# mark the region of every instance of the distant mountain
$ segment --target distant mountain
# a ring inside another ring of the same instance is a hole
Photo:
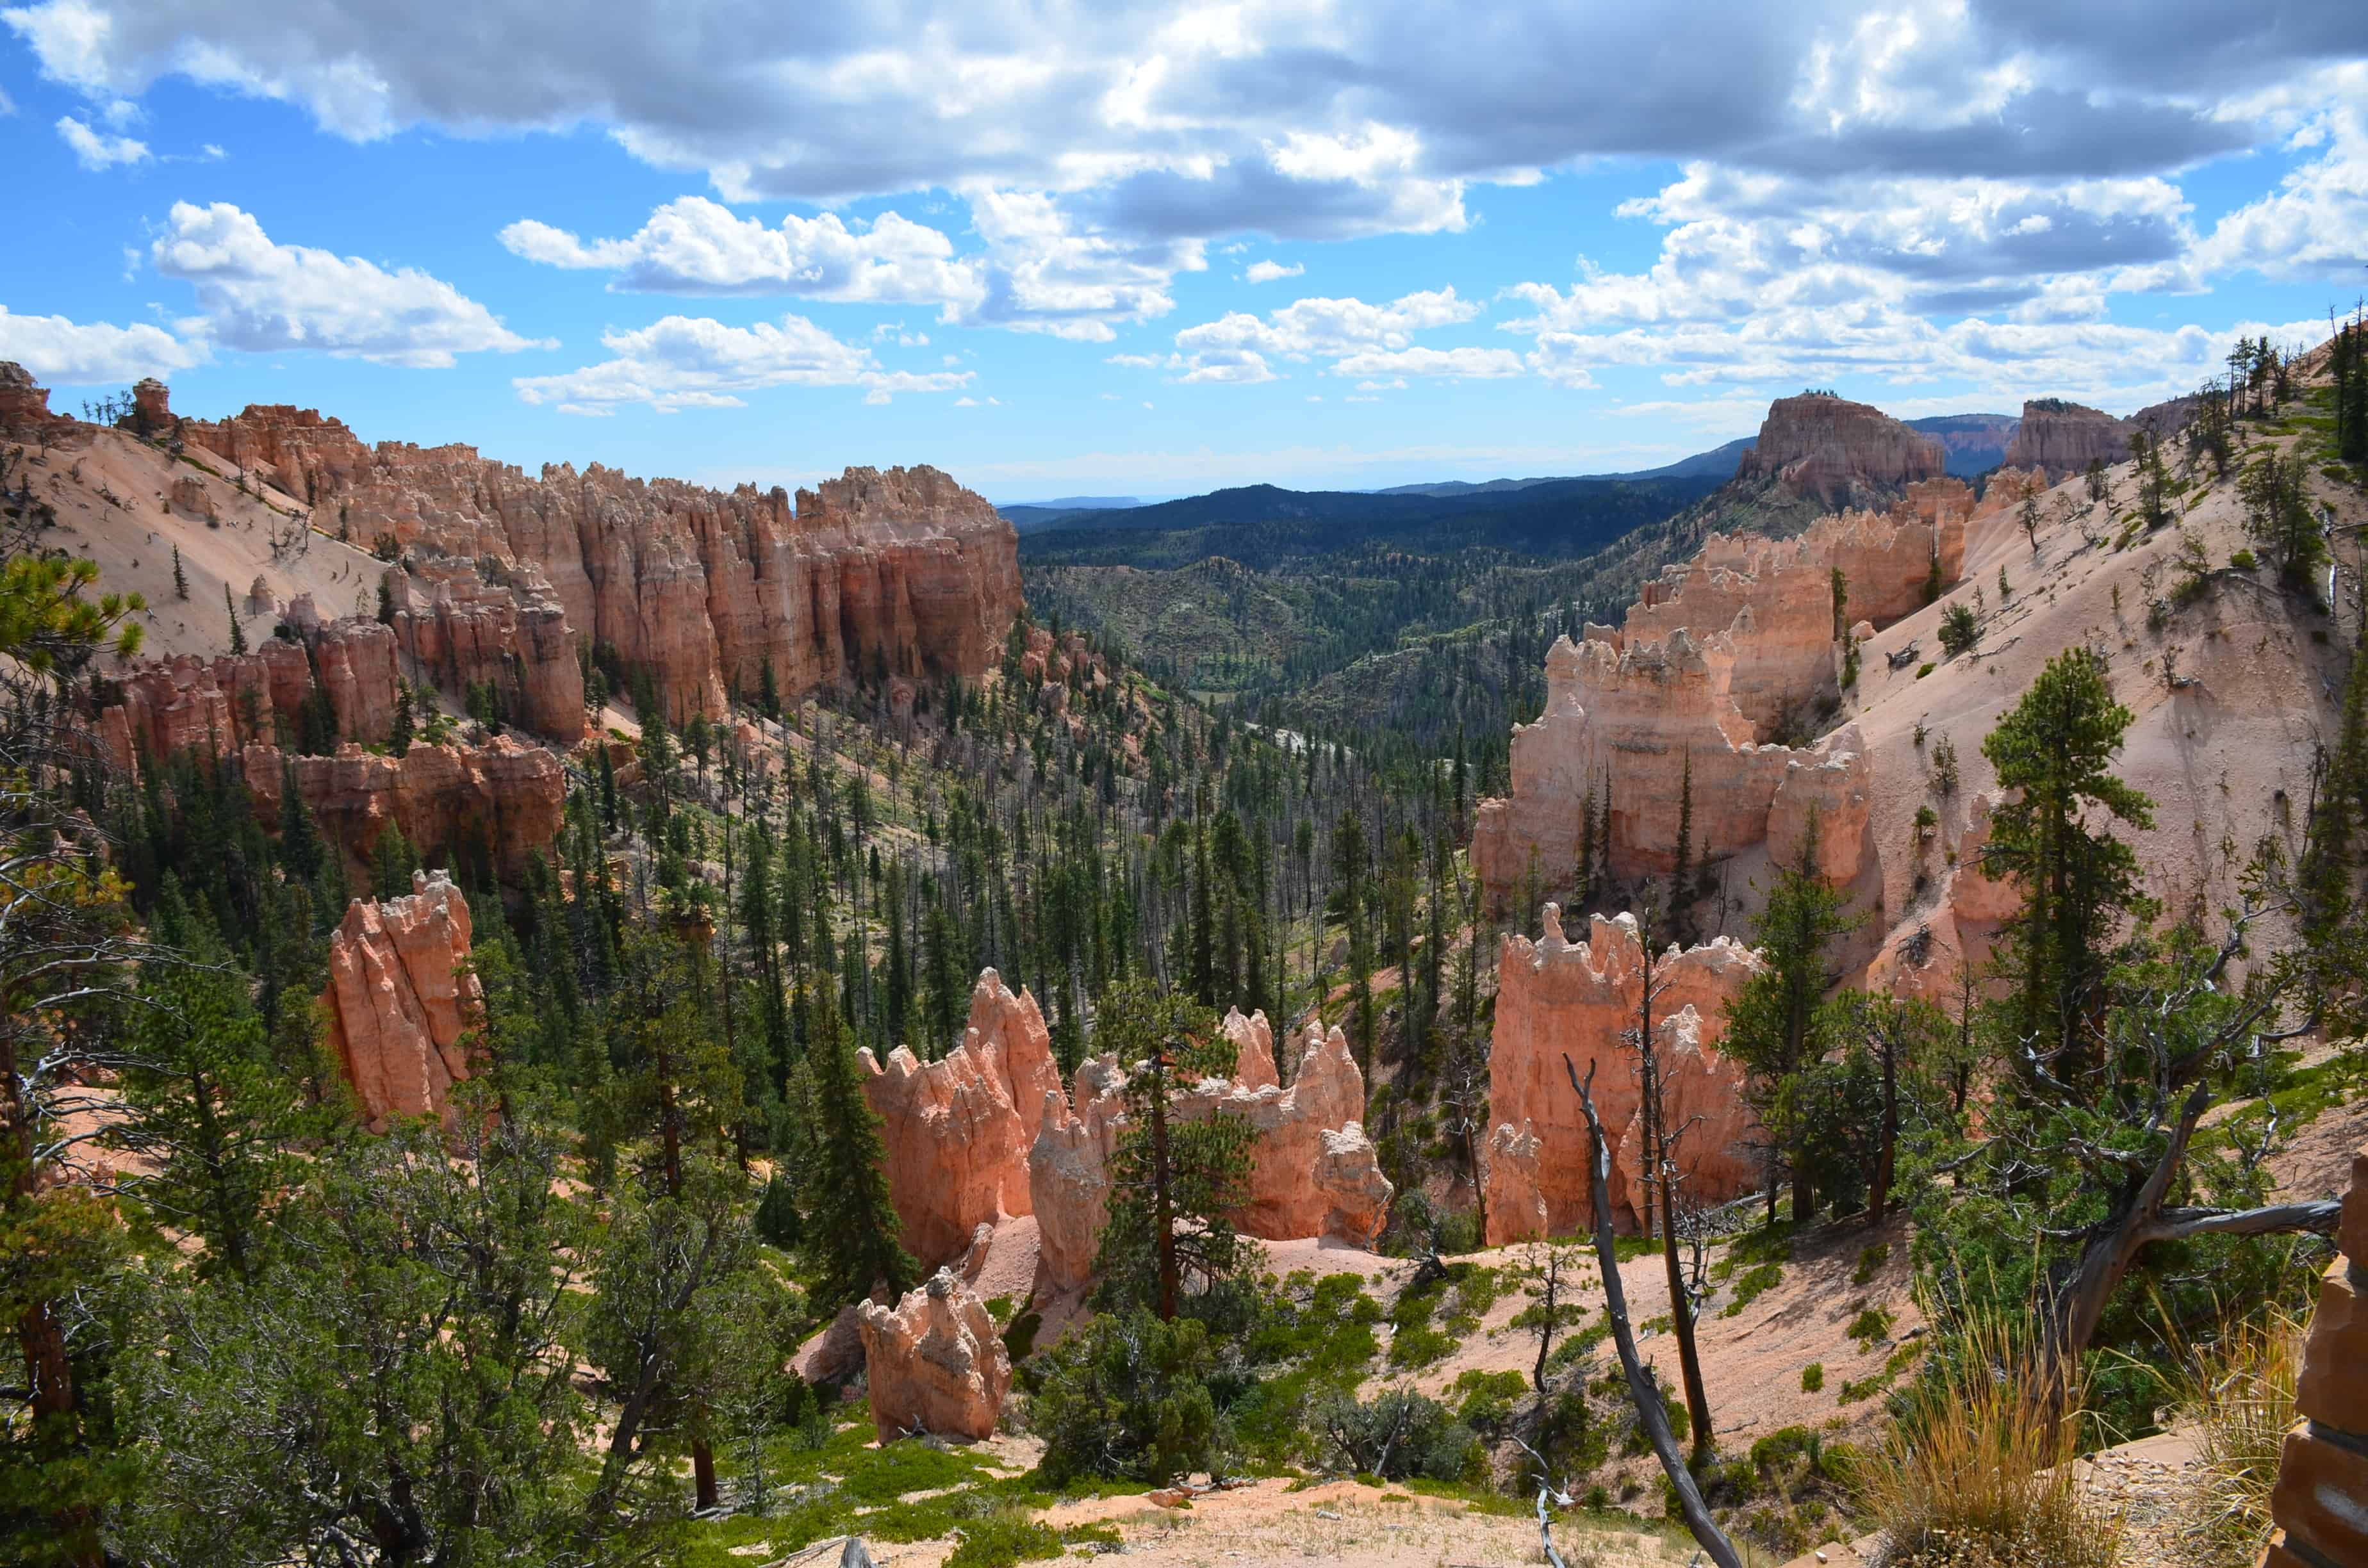
[[[1636,480],[1591,478],[1548,480],[1505,489],[1487,487],[1459,494],[1294,491],[1258,484],[1131,508],[1077,512],[1032,528],[1019,523],[1024,558],[1042,562],[1175,566],[1221,554],[1257,570],[1277,562],[1373,547],[1436,553],[1479,547],[1558,560],[1583,555],[1639,526],[1668,517],[1709,494],[1721,481],[1702,475]]]
[[[1966,479],[2000,465],[2021,423],[2020,416],[1994,414],[1956,414],[1904,421],[1909,427],[1940,440],[1946,450],[1945,472]]]
[[[1129,508],[1145,504],[1140,498],[1131,495],[1100,496],[1075,495],[1015,505],[1023,508],[1066,511]],[[1004,507],[1007,512],[1013,508]]]
[[[1603,476],[1629,480],[1709,478],[1723,481],[1734,478],[1743,456],[1755,449],[1758,440],[1755,436],[1737,438],[1716,448],[1656,469]]]

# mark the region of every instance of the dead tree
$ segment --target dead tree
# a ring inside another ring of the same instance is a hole
[[[1667,983],[1657,983],[1648,907],[1639,927],[1643,966],[1637,1028],[1634,1034],[1640,1093],[1640,1131],[1645,1142],[1639,1153],[1639,1176],[1647,1195],[1646,1231],[1651,1233],[1652,1197],[1660,1198],[1662,1249],[1669,1292],[1672,1326],[1678,1344],[1681,1378],[1698,1455],[1707,1455],[1712,1448],[1713,1426],[1696,1347],[1693,1305],[1681,1264],[1673,1200],[1676,1179],[1671,1148],[1674,1139],[1667,1129],[1661,1072],[1654,1044],[1654,1006]]]
[[[1594,1068],[1583,1083],[1566,1053],[1565,1068],[1579,1098],[1589,1133],[1589,1174],[1595,1244],[1605,1291],[1607,1318],[1637,1417],[1678,1498],[1686,1523],[1698,1542],[1720,1568],[1742,1568],[1742,1559],[1710,1514],[1692,1476],[1680,1455],[1657,1388],[1638,1357],[1617,1259],[1609,1192],[1611,1167],[1608,1141],[1589,1092]]]

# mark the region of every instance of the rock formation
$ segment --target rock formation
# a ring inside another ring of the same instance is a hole
[[[1124,1123],[1124,1076],[1112,1058],[1105,1056],[1080,1064],[1069,1097],[1053,1088],[1042,1097],[1038,1134],[1028,1156],[1029,1182],[1039,1231],[1041,1258],[1049,1285],[1058,1292],[1080,1289],[1091,1279],[1101,1231],[1107,1219],[1108,1167]]]
[[[982,1440],[993,1435],[1011,1381],[1009,1357],[986,1310],[965,1283],[951,1271],[941,1267],[893,1309],[868,1301],[855,1307],[866,1362],[869,1400],[879,1440],[883,1443],[909,1435],[924,1434]]]
[[[1894,487],[1942,476],[1947,454],[1941,444],[1869,405],[1822,393],[1813,392],[1773,402],[1753,449],[1745,454],[1738,468],[1738,478],[1780,480],[1800,493],[1816,495],[1830,505],[1848,495],[1854,482]]]
[[[2058,479],[2085,471],[2092,460],[2111,465],[2127,460],[2130,454],[2128,425],[2100,410],[2055,398],[2026,400],[2020,426],[2004,459],[2009,466],[2046,471]]]
[[[329,943],[329,984],[323,997],[331,1047],[370,1128],[383,1131],[392,1117],[448,1116],[451,1085],[471,1076],[464,1038],[483,996],[475,976],[460,972],[471,953],[472,926],[467,902],[445,876],[415,873],[413,894],[379,903],[356,899]]]
[[[1695,864],[1797,833],[1813,802],[1824,812],[1820,864],[1838,887],[1854,880],[1865,858],[1869,800],[1863,748],[1854,726],[1846,726],[1807,751],[1760,744],[1729,692],[1737,638],[1752,632],[1748,610],[1731,631],[1699,640],[1680,628],[1664,642],[1557,642],[1547,656],[1547,704],[1537,722],[1516,728],[1511,745],[1512,795],[1480,803],[1472,854],[1491,906],[1504,909],[1535,869],[1543,890],[1562,888],[1576,864],[1586,802],[1610,801],[1609,865],[1618,879],[1671,871],[1682,804],[1690,793]]]
[[[0,432],[17,439],[52,444],[76,430],[77,423],[69,415],[51,413],[48,405],[49,394],[19,363],[0,360]]]
[[[347,619],[324,626],[311,623],[304,643],[279,637],[264,638],[247,655],[222,655],[208,662],[188,654],[144,663],[120,681],[122,700],[101,712],[98,732],[114,767],[134,772],[142,756],[162,760],[189,749],[208,756],[225,755],[251,744],[275,744],[295,737],[304,704],[318,682],[328,692],[340,739],[374,744],[387,739],[395,704],[396,647],[390,629],[365,619]],[[311,620],[309,598],[290,608],[291,622]]]
[[[2013,471],[1978,506],[1964,483],[1949,478],[1910,481],[1887,511],[1833,515],[1789,541],[1712,534],[1694,559],[1647,583],[1619,630],[1589,624],[1581,645],[1562,639],[1548,654],[1545,710],[1513,734],[1511,797],[1481,802],[1472,850],[1491,907],[1504,909],[1535,867],[1542,892],[1565,887],[1580,845],[1584,802],[1610,796],[1611,874],[1622,878],[1673,869],[1682,790],[1691,773],[1695,863],[1767,845],[1780,857],[1797,847],[1813,806],[1821,819],[1820,869],[1838,887],[1850,882],[1868,861],[1869,778],[1858,733],[1847,727],[1804,751],[1771,744],[1838,698],[1842,622],[1857,639],[1913,612],[1962,574],[1968,523],[2021,494]],[[1835,604],[1834,573],[1843,574],[1843,603]]]
[[[1032,995],[1012,993],[991,968],[978,978],[963,1038],[945,1057],[924,1063],[900,1045],[882,1066],[868,1048],[860,1053],[868,1102],[882,1116],[891,1196],[903,1225],[905,1246],[927,1266],[949,1261],[967,1247],[977,1225],[1033,1211],[1028,1155],[1046,1094],[1059,1094],[1060,1081],[1045,1023]]]
[[[2297,1423],[2285,1437],[2270,1506],[2276,1528],[2262,1561],[2263,1568],[2320,1568],[2324,1564],[2368,1562],[2368,1145],[2355,1152],[2336,1238],[2339,1254],[2324,1272],[2294,1392]]]
[[[1512,934],[1502,938],[1497,1020],[1492,1048],[1486,1239],[1491,1246],[1590,1226],[1587,1129],[1562,1062],[1566,1052],[1583,1079],[1595,1068],[1592,1094],[1611,1141],[1614,1210],[1634,1218],[1644,1199],[1634,1187],[1639,1091],[1622,1031],[1636,1027],[1644,983],[1644,953],[1634,916],[1593,917],[1587,939],[1575,944],[1565,938],[1557,906],[1547,904],[1538,940]],[[1656,1045],[1668,1051],[1668,1103],[1674,1111],[1707,1117],[1678,1146],[1690,1200],[1716,1203],[1748,1189],[1758,1179],[1748,1148],[1756,1130],[1742,1102],[1742,1071],[1715,1050],[1729,1004],[1762,964],[1751,949],[1724,937],[1681,951],[1673,948],[1655,960]]]
[[[1184,1120],[1221,1113],[1241,1117],[1256,1132],[1247,1203],[1231,1218],[1245,1233],[1274,1241],[1329,1235],[1359,1246],[1371,1246],[1395,1193],[1362,1128],[1363,1081],[1342,1031],[1310,1028],[1290,1089],[1281,1088],[1275,1074],[1270,1026],[1261,1011],[1245,1018],[1235,1010],[1224,1022],[1224,1034],[1236,1049],[1235,1074],[1181,1086],[1171,1101],[1174,1115]],[[1109,1164],[1125,1125],[1124,1072],[1106,1056],[1080,1067],[1071,1097],[1054,1090],[1043,1096],[1038,1134],[1029,1155],[1029,1174],[1047,1281],[1059,1291],[1087,1283],[1107,1210]]]
[[[280,820],[282,790],[290,769],[323,835],[345,852],[349,874],[359,874],[370,848],[390,821],[399,826],[424,859],[445,859],[465,854],[484,856],[507,878],[522,873],[527,855],[555,839],[564,816],[565,789],[563,767],[557,756],[544,747],[525,745],[506,735],[477,746],[414,744],[400,760],[347,744],[330,756],[290,756],[268,744],[248,744],[240,754],[245,782],[260,822],[276,830]]]
[[[473,686],[485,683],[509,695],[515,722],[558,744],[573,744],[586,730],[584,676],[575,637],[564,608],[538,571],[529,567],[505,569],[496,562],[489,574],[476,563],[428,557],[384,573],[393,631],[413,677],[459,698]]]
[[[1015,531],[989,505],[934,468],[854,469],[792,501],[783,490],[743,485],[728,494],[670,480],[639,481],[601,466],[546,465],[538,475],[483,458],[470,446],[363,445],[343,423],[286,405],[256,405],[223,422],[183,421],[183,437],[308,502],[320,526],[354,540],[390,540],[430,579],[414,616],[428,614],[439,582],[461,610],[484,600],[450,585],[472,563],[484,564],[487,595],[514,597],[508,613],[535,633],[511,651],[529,665],[528,704],[560,723],[568,739],[564,687],[541,685],[531,673],[556,641],[543,605],[556,603],[567,634],[593,641],[655,675],[670,720],[723,716],[729,690],[757,691],[768,665],[784,698],[843,677],[978,676],[991,665],[1020,601]]]

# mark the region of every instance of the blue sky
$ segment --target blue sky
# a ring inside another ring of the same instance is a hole
[[[716,0],[649,7],[495,0],[444,19],[353,0],[42,0],[0,10],[0,125],[19,242],[0,251],[0,358],[22,360],[67,405],[155,373],[199,415],[268,401],[322,407],[371,439],[461,440],[528,466],[561,459],[723,483],[804,483],[852,463],[934,462],[1000,501],[1076,493],[1170,494],[1247,482],[1347,486],[1645,467],[1753,431],[1768,400],[1815,383],[1914,417],[2066,394],[2123,414],[2202,381],[2239,332],[2300,342],[2368,286],[2368,31],[2351,3],[1898,4],[1469,6],[1394,0],[1194,6],[881,5],[791,12]]]

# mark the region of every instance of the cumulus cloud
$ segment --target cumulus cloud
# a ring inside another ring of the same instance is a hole
[[[1242,275],[1245,281],[1254,284],[1258,284],[1303,276],[1304,269],[1304,264],[1284,265],[1271,260],[1261,260],[1249,265]]]
[[[790,213],[776,226],[740,217],[718,202],[694,195],[666,203],[630,238],[583,241],[575,234],[531,219],[515,222],[500,232],[501,242],[516,256],[553,267],[610,272],[612,289],[691,295],[800,295],[830,301],[938,305],[949,322],[975,310],[985,298],[985,285],[977,264],[956,258],[952,241],[943,233],[890,212],[853,229],[833,212],[811,220]]]
[[[124,135],[107,135],[71,115],[59,119],[55,128],[84,169],[98,173],[111,167],[148,162],[152,155],[145,142]]]
[[[74,385],[120,384],[149,376],[163,377],[202,362],[207,357],[205,344],[180,341],[161,328],[142,323],[126,327],[99,323],[78,324],[62,316],[16,314],[0,304],[0,359],[19,362],[40,381]]]
[[[869,402],[887,402],[894,393],[956,391],[973,379],[970,371],[905,372],[882,369],[865,348],[840,340],[803,317],[791,314],[749,327],[731,326],[713,319],[669,315],[643,328],[609,331],[601,340],[615,358],[562,374],[515,378],[512,384],[522,402],[555,405],[563,412],[609,411],[621,405],[644,404],[665,414],[695,408],[745,406],[744,393],[784,386],[860,387]]]
[[[1476,347],[1441,348],[1414,345],[1416,332],[1468,323],[1481,312],[1479,304],[1461,298],[1452,288],[1410,293],[1383,305],[1350,298],[1307,297],[1260,317],[1238,311],[1176,334],[1176,353],[1161,362],[1185,381],[1253,383],[1276,379],[1269,357],[1294,361],[1330,360],[1332,374],[1401,378],[1405,376],[1494,377],[1520,374],[1521,358],[1509,350]],[[1116,362],[1148,363],[1146,357],[1132,356]]]
[[[2305,154],[2305,161],[2284,176],[2276,190],[2223,218],[2197,251],[2195,266],[2206,274],[2251,269],[2275,278],[2332,278],[2356,282],[2368,257],[2368,65],[2331,74],[2332,103],[2305,116],[2287,140],[2288,148]]]
[[[2324,0],[2267,0],[2234,10],[2208,0],[2162,0],[2135,23],[2126,7],[1925,0],[1813,0],[1797,7],[1706,0],[1678,19],[1653,6],[1611,13],[1527,6],[1480,13],[1436,0],[1211,8],[1174,0],[1101,9],[973,8],[921,19],[901,6],[845,10],[797,29],[755,28],[723,0],[661,7],[610,6],[560,21],[541,0],[490,0],[474,10],[466,51],[397,9],[337,0],[32,0],[0,11],[47,76],[102,104],[132,97],[164,76],[299,105],[332,133],[365,141],[422,125],[467,133],[595,127],[650,165],[700,173],[723,198],[824,201],[935,189],[1043,193],[1076,226],[1120,249],[1250,233],[1304,240],[1463,229],[1473,185],[1532,181],[1544,171],[1602,156],[1696,162],[1796,178],[1990,178],[2046,184],[2159,176],[2260,142],[2266,94],[2362,54],[2356,16]],[[1673,26],[1713,47],[1670,47]]]
[[[514,335],[482,304],[417,268],[385,269],[375,263],[315,248],[272,242],[254,216],[227,202],[204,207],[176,201],[149,254],[156,272],[192,285],[200,313],[178,324],[182,332],[230,348],[256,352],[307,349],[412,368],[449,368],[460,353],[556,347]]]

